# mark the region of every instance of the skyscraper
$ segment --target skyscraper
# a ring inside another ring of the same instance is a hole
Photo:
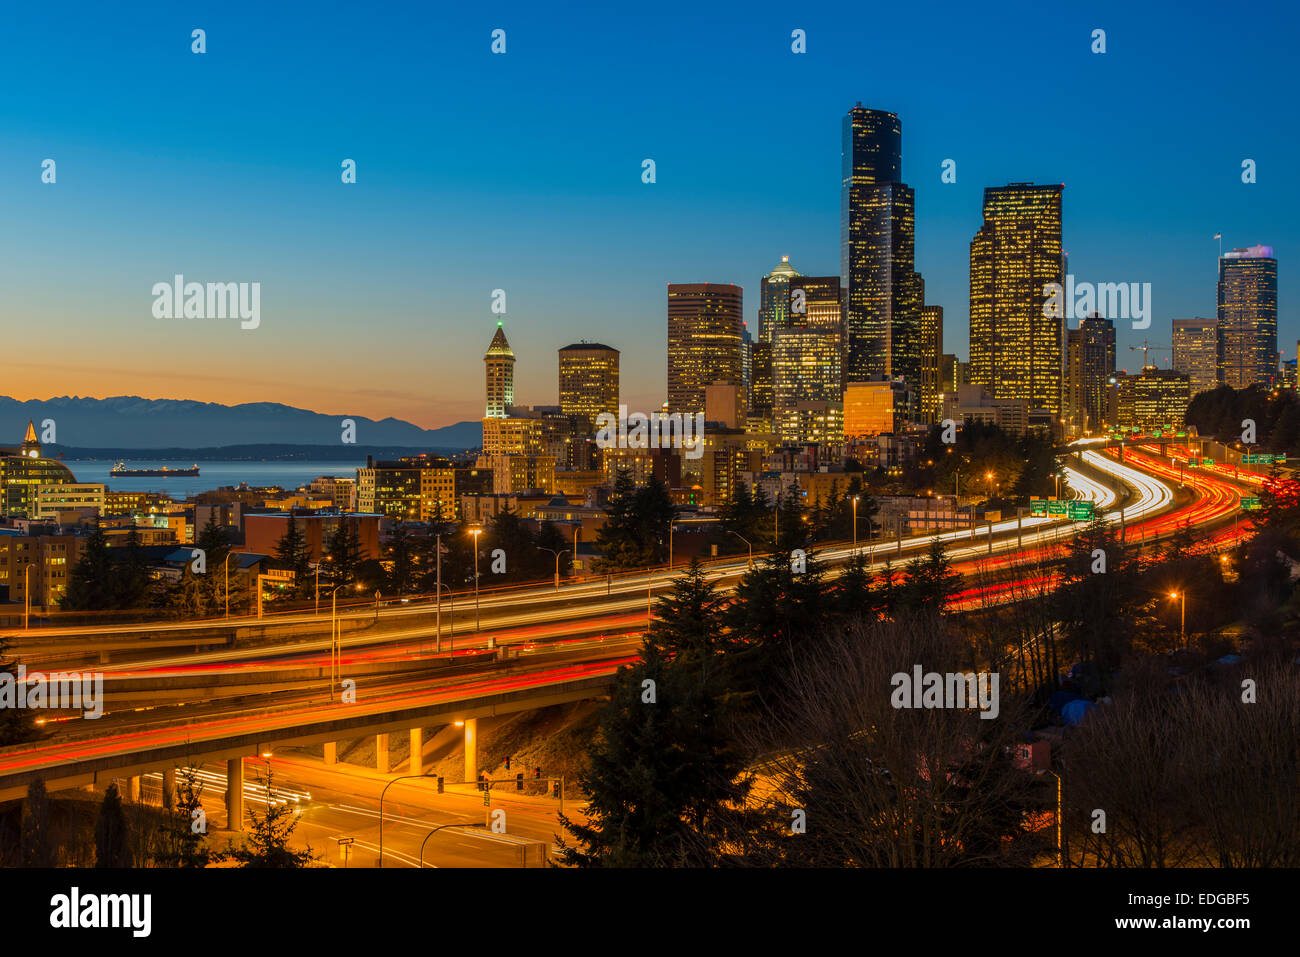
[[[763,277],[760,283],[760,305],[758,313],[758,322],[759,342],[772,343],[774,330],[783,327],[788,319],[789,281],[801,275],[789,263],[789,256],[782,256],[781,261],[769,274]]]
[[[742,334],[743,292],[741,287],[729,284],[668,284],[667,396],[669,412],[695,413],[704,411],[704,391],[706,386],[719,382],[743,386]]]
[[[816,440],[807,432],[814,425],[801,407],[808,403],[825,403],[823,411],[829,422],[815,424],[818,434],[827,426],[836,436],[840,435],[839,417],[843,399],[841,372],[842,341],[837,326],[817,326],[806,319],[777,330],[772,348],[773,410],[775,429],[784,444],[807,444]]]
[[[1110,319],[1102,318],[1099,313],[1094,313],[1080,321],[1076,329],[1067,330],[1066,365],[1066,393],[1065,404],[1067,421],[1078,432],[1094,432],[1102,429],[1107,411],[1107,383],[1116,366],[1116,341],[1114,325]]]
[[[842,127],[841,235],[841,281],[844,300],[845,345],[844,382],[866,381],[873,373],[905,378],[913,389],[919,388],[920,363],[916,337],[922,303],[919,277],[914,271],[914,192],[901,181],[901,123],[897,114],[864,108],[859,104],[845,115]]]
[[[941,365],[943,353],[943,307],[935,305],[922,306],[919,334],[920,381],[919,402],[920,417],[929,424],[939,420],[942,407]]]
[[[1245,249],[1239,249],[1223,254],[1219,261],[1218,298],[1219,344],[1219,364],[1223,383],[1238,389],[1254,384],[1271,385],[1276,375],[1278,361],[1277,348],[1277,264],[1272,247],[1258,245]]]
[[[504,418],[508,413],[508,408],[514,404],[513,379],[513,369],[515,358],[504,333],[502,323],[498,321],[498,325],[484,358],[486,369],[486,418]]]
[[[1203,392],[1214,389],[1219,383],[1218,354],[1218,320],[1211,318],[1191,318],[1187,319],[1174,319],[1172,323],[1172,368],[1189,376],[1191,397]]]
[[[1027,399],[1031,408],[1046,410],[1058,417],[1062,411],[1064,312],[1046,308],[1048,283],[1065,284],[1062,250],[1062,185],[1015,184],[984,190],[983,223],[970,246],[970,384],[981,386],[998,399]]]
[[[558,351],[559,371],[559,394],[560,410],[580,432],[590,434],[595,432],[597,415],[607,413],[617,416],[619,403],[619,350],[599,343],[580,342],[562,348]]]

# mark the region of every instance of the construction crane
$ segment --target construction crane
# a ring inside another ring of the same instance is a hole
[[[1141,349],[1143,353],[1143,368],[1148,368],[1148,351],[1157,351],[1172,352],[1171,347],[1155,347],[1149,346],[1148,341],[1144,338]],[[1130,351],[1137,351],[1137,346],[1129,346]]]

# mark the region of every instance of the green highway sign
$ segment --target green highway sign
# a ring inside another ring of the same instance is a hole
[[[1273,462],[1277,464],[1285,464],[1287,460],[1286,454],[1277,454],[1273,456]]]
[[[1241,505],[1244,510],[1256,510],[1260,509],[1260,499],[1257,497],[1243,497],[1241,500]]]
[[[1089,520],[1094,518],[1094,503],[1087,501],[1073,501],[1068,503],[1068,518],[1071,520]]]
[[[1215,460],[1212,458],[1206,457],[1201,459],[1201,465],[1206,466],[1211,466],[1215,464]]]
[[[1068,502],[1061,500],[1049,500],[1047,504],[1047,510],[1050,515],[1066,515],[1068,512]]]
[[[1255,464],[1272,463],[1272,458],[1271,454],[1244,454],[1242,457],[1243,464]]]

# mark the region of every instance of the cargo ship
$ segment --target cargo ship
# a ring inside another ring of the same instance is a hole
[[[189,468],[174,468],[164,467],[153,469],[138,469],[128,468],[125,463],[118,461],[109,472],[112,477],[191,477],[200,475],[200,468],[196,464]]]

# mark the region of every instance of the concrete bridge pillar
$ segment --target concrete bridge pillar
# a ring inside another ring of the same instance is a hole
[[[389,758],[389,735],[386,733],[376,734],[376,762],[377,770],[381,773],[388,773],[390,769]]]
[[[325,765],[333,765],[337,763],[337,742],[325,742],[323,746],[323,757]]]
[[[423,774],[422,749],[422,728],[417,727],[409,729],[410,749],[410,756],[409,773],[414,775]]]
[[[170,767],[163,770],[162,775],[162,806],[169,809],[174,806],[176,787],[176,773],[174,767]]]
[[[476,781],[478,777],[477,754],[477,718],[467,718],[464,723],[465,780],[468,784]]]
[[[242,830],[244,801],[243,789],[244,785],[243,764],[242,757],[227,760],[227,788],[225,796],[227,815],[227,829]]]

